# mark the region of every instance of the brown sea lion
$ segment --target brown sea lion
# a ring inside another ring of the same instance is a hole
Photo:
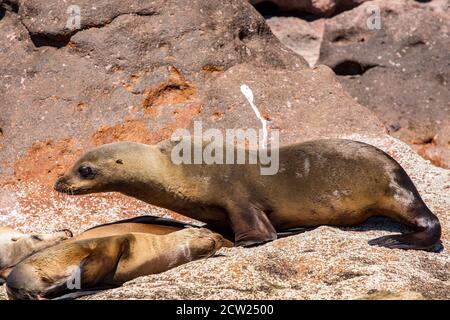
[[[77,297],[90,290],[96,290],[116,287],[121,285],[125,282],[141,276],[159,273],[188,262],[213,255],[222,245],[223,238],[218,234],[203,228],[187,228],[165,235],[157,235],[146,233],[132,233],[123,235],[89,239],[63,243],[39,252],[24,260],[14,267],[7,279],[6,286],[7,293],[10,299],[50,299],[73,293],[72,297]]]
[[[158,235],[164,235],[190,227],[199,227],[193,224],[186,223],[172,219],[148,215],[132,218],[99,225],[86,230],[70,239],[70,241],[74,241],[109,236],[121,235],[131,233],[148,233]]]
[[[200,226],[185,222],[178,221],[173,219],[148,215],[117,221],[96,226],[86,230],[80,234],[76,235],[68,241],[75,241],[96,238],[110,236],[124,235],[130,233],[146,233],[158,235],[163,235],[175,232],[187,228],[200,228]],[[223,247],[232,247],[234,243],[224,238]]]
[[[64,230],[53,233],[45,233],[27,234],[5,227],[0,227],[0,284],[4,283],[6,278],[14,266],[25,258],[33,254],[34,253],[46,248],[57,244],[73,236],[69,230]]]
[[[68,229],[49,234],[25,234],[6,227],[0,227],[0,286],[4,283],[8,275],[14,266],[27,257],[38,251],[55,245],[62,242],[74,241],[108,236],[121,235],[132,233],[147,233],[159,235],[168,234],[189,227],[199,227],[189,223],[185,223],[172,219],[146,215],[134,218],[112,222],[96,226],[85,231],[75,236]],[[232,243],[225,239],[224,246],[231,247]]]
[[[103,145],[88,152],[75,163],[71,170],[56,182],[55,190],[74,195],[115,191],[179,213],[207,223],[207,227],[223,234],[234,234],[236,244],[246,246],[260,244],[277,238],[277,233],[294,228],[324,225],[345,226],[358,225],[373,216],[386,216],[412,227],[414,231],[406,234],[386,236],[372,240],[368,244],[391,248],[436,250],[441,234],[441,228],[438,218],[428,209],[408,175],[394,159],[379,149],[365,143],[340,139],[329,139],[312,141],[286,146],[279,149],[279,172],[273,175],[261,175],[261,163],[237,165],[223,164],[176,164],[172,161],[173,153],[179,142],[165,141],[156,145],[148,145],[130,142],[122,142]],[[235,155],[242,149],[231,146]],[[252,151],[243,149],[247,159]]]

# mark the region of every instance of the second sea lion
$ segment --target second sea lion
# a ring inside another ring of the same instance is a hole
[[[66,241],[75,241],[96,238],[110,236],[116,236],[131,233],[147,233],[157,235],[163,235],[168,234],[187,228],[200,228],[201,226],[168,218],[148,215],[107,223],[90,228]],[[225,238],[223,245],[225,247],[232,247],[233,243]]]
[[[203,228],[186,228],[166,235],[157,235],[146,233],[132,233],[123,235],[94,238],[63,243],[39,252],[24,260],[14,267],[7,279],[6,286],[7,293],[10,299],[50,299],[72,294],[81,294],[93,290],[98,290],[120,286],[125,282],[141,276],[159,273],[188,262],[213,255],[222,245],[223,239],[220,235]]]
[[[52,233],[39,233],[27,234],[5,227],[0,227],[0,284],[3,284],[9,273],[15,265],[27,257],[39,251],[57,244],[72,237],[72,232],[68,230],[63,230]]]

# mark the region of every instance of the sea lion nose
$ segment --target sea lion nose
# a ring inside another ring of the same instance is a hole
[[[54,185],[54,190],[57,191],[61,192],[62,191],[66,188],[66,183],[64,177],[62,177],[58,178],[58,179]]]
[[[59,232],[64,232],[67,237],[68,238],[72,238],[73,236],[73,232],[71,230],[67,229],[63,229],[58,231]]]

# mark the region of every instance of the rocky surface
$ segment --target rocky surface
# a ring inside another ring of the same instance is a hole
[[[192,128],[194,120],[202,120],[204,128],[260,128],[260,122],[240,90],[241,84],[247,84],[253,91],[256,105],[271,128],[279,129],[282,144],[326,137],[348,136],[366,140],[385,149],[403,164],[416,182],[426,201],[439,216],[444,226],[444,245],[448,246],[449,172],[435,168],[421,159],[402,143],[387,136],[385,127],[372,112],[357,103],[342,87],[329,67],[321,66],[311,69],[305,60],[277,40],[262,17],[244,0],[193,0],[188,7],[182,0],[161,1],[97,1],[94,6],[89,0],[76,1],[81,10],[80,30],[66,28],[68,4],[57,0],[27,1],[3,0],[0,4],[0,223],[26,231],[51,231],[65,227],[77,232],[97,224],[143,214],[167,215],[180,219],[184,217],[116,194],[70,197],[53,192],[52,184],[78,156],[93,146],[114,141],[125,140],[153,143],[169,137],[178,128]],[[294,298],[361,298],[375,294],[399,294],[405,290],[417,292],[427,298],[448,298],[448,250],[438,254],[369,248],[366,241],[387,231],[375,231],[376,226],[399,231],[399,227],[383,222],[347,230],[326,227],[252,249],[223,249],[223,256],[189,264],[160,275],[138,279],[121,288],[90,298],[190,298],[209,297],[222,298],[261,297]]]
[[[285,45],[303,57],[311,67],[315,66],[319,57],[325,20],[321,19],[310,22],[304,20],[296,17],[272,17],[267,19],[266,21],[274,35]]]
[[[318,64],[326,64],[332,68],[345,88],[358,102],[374,111],[385,124],[392,135],[412,145],[424,156],[440,166],[450,169],[450,50],[450,12],[441,0],[427,4],[420,4],[409,1],[377,1],[365,2],[365,3],[350,11],[345,12],[326,21],[320,55]],[[381,28],[371,30],[367,28],[368,8],[374,6],[380,8]]]

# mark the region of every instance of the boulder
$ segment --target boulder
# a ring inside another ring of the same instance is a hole
[[[450,15],[441,5],[419,4],[409,1],[387,1],[379,0],[365,3],[350,11],[345,12],[326,21],[322,44],[318,63],[328,65],[334,70],[345,89],[361,104],[369,108],[376,113],[386,126],[392,136],[397,137],[413,146],[424,156],[442,167],[450,168],[450,92],[449,88],[450,74]],[[380,8],[381,29],[368,29],[367,22],[373,8]]]

